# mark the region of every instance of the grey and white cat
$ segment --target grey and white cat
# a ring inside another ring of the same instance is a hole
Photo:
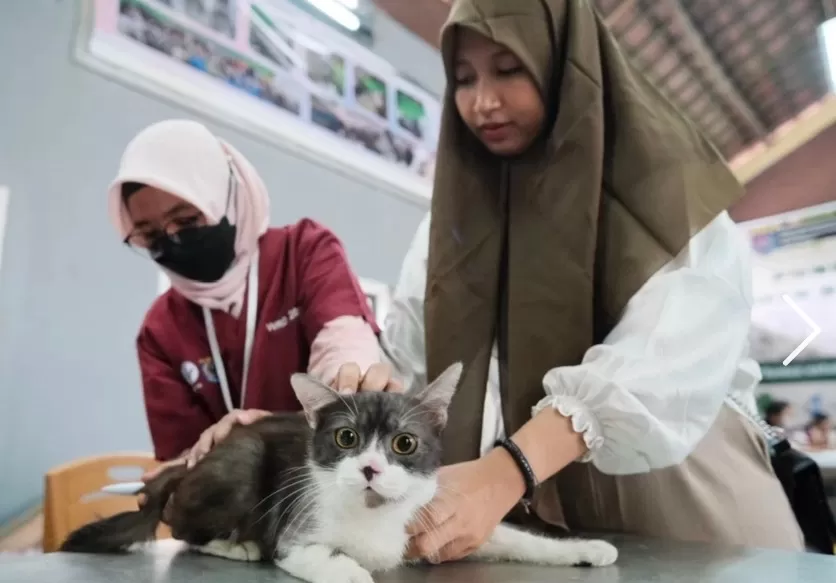
[[[447,420],[447,410],[463,367],[455,363],[424,389],[407,394],[363,392],[344,397],[307,375],[293,375],[292,384],[306,415],[290,414],[271,416],[251,425],[238,427],[191,470],[180,467],[169,469],[145,486],[147,501],[139,511],[120,514],[85,526],[70,535],[61,550],[72,552],[116,552],[129,549],[133,544],[152,539],[171,497],[166,519],[174,536],[202,552],[232,559],[273,561],[289,574],[311,583],[372,583],[372,573],[402,566],[408,541],[406,527],[435,496],[441,456],[441,435]],[[554,539],[499,524],[490,539],[470,557],[475,560],[527,562],[544,565],[610,565],[617,559],[617,549],[603,540]]]

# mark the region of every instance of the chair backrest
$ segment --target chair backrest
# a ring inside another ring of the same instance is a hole
[[[137,474],[130,481],[137,480],[142,473],[158,465],[152,455],[127,453],[91,457],[73,461],[50,470],[45,477],[44,508],[44,527],[43,552],[55,552],[72,531],[90,522],[122,512],[138,509],[136,496],[112,495],[99,491],[104,486],[121,480],[116,476],[120,471],[131,470]],[[158,531],[158,538],[166,538],[171,535],[165,527]]]

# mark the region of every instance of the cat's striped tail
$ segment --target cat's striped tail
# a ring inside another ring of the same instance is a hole
[[[88,553],[117,553],[126,551],[134,544],[153,540],[167,503],[169,499],[187,472],[185,465],[165,469],[161,474],[147,483],[140,493],[145,495],[146,501],[138,511],[125,512],[87,524],[72,532],[63,543],[59,550],[63,552]]]

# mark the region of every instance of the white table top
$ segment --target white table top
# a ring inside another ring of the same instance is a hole
[[[551,568],[514,564],[461,563],[396,570],[374,578],[379,583],[615,583],[833,583],[836,579],[836,558],[813,554],[766,550],[727,548],[700,544],[676,543],[614,536],[611,540],[621,551],[616,565],[603,568]],[[0,583],[290,583],[296,581],[271,565],[244,563],[184,552],[180,543],[166,541],[149,547],[147,551],[115,556],[74,555],[57,553],[38,556],[0,557]]]

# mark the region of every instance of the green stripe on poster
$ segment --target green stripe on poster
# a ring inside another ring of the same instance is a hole
[[[785,367],[782,362],[772,363],[760,363],[764,383],[777,383],[800,382],[828,380],[836,380],[836,359],[818,359],[803,361],[794,361]]]

